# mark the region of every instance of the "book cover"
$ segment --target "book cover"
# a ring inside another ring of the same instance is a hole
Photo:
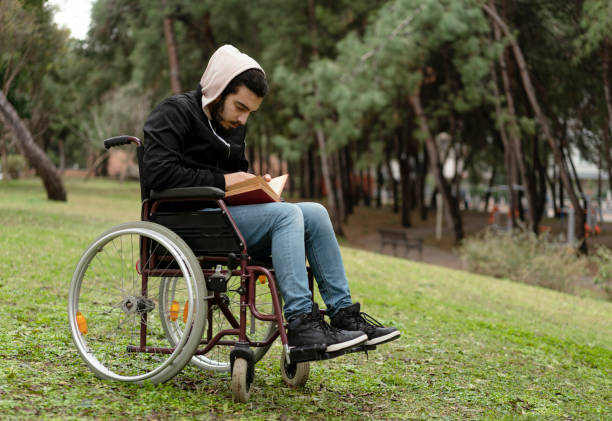
[[[270,182],[266,182],[262,176],[257,176],[253,178],[228,186],[226,191],[225,202],[230,205],[239,205],[276,202],[281,201],[281,194],[287,181],[288,175],[286,174],[281,176],[273,178]]]

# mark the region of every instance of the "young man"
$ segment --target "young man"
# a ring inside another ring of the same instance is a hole
[[[288,203],[283,202],[228,207],[247,244],[249,253],[255,256],[272,256],[278,285],[284,300],[284,314],[288,324],[289,346],[324,344],[328,353],[362,344],[377,345],[397,338],[401,335],[397,329],[384,327],[360,311],[359,303],[352,303],[347,280],[339,249],[328,214],[324,207],[315,203]],[[145,151],[144,160],[146,183],[152,189],[199,186],[214,186],[224,190],[230,185],[255,176],[246,172],[249,164],[245,157],[245,143],[246,123],[250,114],[258,110],[268,89],[264,71],[255,60],[230,45],[224,45],[213,54],[196,90],[166,99],[155,108],[144,124]],[[312,269],[331,321],[331,326],[325,322],[312,302],[305,264],[306,256]]]

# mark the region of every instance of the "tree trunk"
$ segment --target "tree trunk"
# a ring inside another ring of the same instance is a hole
[[[559,197],[559,211],[562,215],[565,204],[565,199],[564,195],[563,182],[562,183],[561,178],[559,175],[558,179]],[[555,175],[555,184],[557,181],[557,175]]]
[[[63,182],[54,165],[48,157],[35,142],[30,132],[18,115],[16,111],[6,97],[0,90],[0,119],[12,132],[17,141],[19,142],[20,148],[30,166],[34,168],[42,180],[49,200],[67,201],[67,197],[65,188]]]
[[[411,203],[412,201],[411,209],[413,210],[418,209],[422,220],[426,220],[426,207],[424,201],[424,179],[427,171],[426,164],[426,155],[424,160],[419,159],[419,142],[412,137],[410,137],[410,141],[407,145],[407,153],[410,158],[410,164],[413,170],[413,175],[411,182]]]
[[[557,206],[557,201],[556,190],[555,179],[556,179],[554,167],[553,168],[553,173],[552,177],[549,176],[545,170],[544,175],[549,188],[551,196],[550,200],[552,204],[554,216],[556,218],[560,217],[559,216],[559,214]]]
[[[65,169],[65,151],[64,144],[63,140],[60,139],[58,142],[58,147],[60,164],[60,168],[59,170],[61,175],[64,175]]]
[[[568,169],[569,173],[570,181],[573,179],[576,187],[578,191],[578,196],[582,199],[585,209],[587,205],[586,197],[584,192],[572,158],[571,157],[571,149],[569,145],[565,146],[566,144],[565,139],[562,139],[560,145],[561,155],[564,159],[569,165]]]
[[[7,134],[4,130],[4,127],[0,125],[0,164],[2,168],[2,178],[5,182],[9,180],[8,165],[8,149],[6,144]]]
[[[396,136],[398,140],[398,157],[400,165],[400,175],[402,202],[401,221],[402,226],[407,227],[411,227],[411,206],[412,198],[410,186],[410,169],[408,155],[406,152],[407,147],[406,142],[407,144],[407,129],[404,124],[396,130]]]
[[[344,193],[344,189],[341,171],[341,167],[339,157],[340,151],[335,151],[337,152],[332,153],[331,160],[332,158],[332,164],[334,168],[333,175],[332,179],[334,182],[335,189],[333,190],[336,196],[336,200],[339,216],[342,222],[345,223],[347,222],[348,214],[346,210]]]
[[[423,145],[423,156],[421,161],[418,165],[417,178],[416,180],[417,184],[417,197],[421,220],[423,221],[427,220],[428,212],[427,205],[425,199],[425,192],[426,176],[428,169],[428,155],[426,145]]]
[[[261,140],[266,142],[265,143],[265,150],[264,155],[266,159],[265,160],[265,172],[262,174],[270,173],[271,171],[271,157],[272,153],[271,146],[268,137],[266,133],[262,138]]]
[[[566,191],[574,208],[576,217],[576,237],[580,244],[580,249],[585,255],[588,251],[585,235],[585,214],[570,180],[569,174],[561,153],[559,145],[552,135],[548,121],[544,115],[538,103],[528,70],[527,65],[520,48],[504,21],[500,18],[494,9],[486,5],[482,5],[483,9],[491,16],[509,40],[516,60],[527,97],[536,117],[553,152],[555,160],[560,170],[560,176]]]
[[[601,172],[603,165],[603,159],[601,151],[600,150],[599,159],[597,177],[597,200],[598,206],[601,210],[602,204],[602,179]]]
[[[261,175],[265,175],[264,162],[263,139],[261,134],[257,140],[258,155],[259,173]]]
[[[365,201],[366,203],[363,184],[363,171],[361,168],[356,174],[356,197],[356,201],[357,203],[365,206]]]
[[[175,38],[173,20],[168,14],[165,14],[163,22],[165,40],[166,40],[167,51],[169,63],[170,76],[171,88],[174,95],[182,92],[180,81],[180,76],[179,63]],[[165,9],[167,8],[167,0],[161,0],[164,9],[164,13],[168,13]]]
[[[382,207],[382,190],[384,183],[384,181],[382,169],[382,164],[378,164],[376,168],[376,172],[377,178],[376,176],[377,183],[376,204],[377,209]]]
[[[462,240],[464,236],[462,221],[457,202],[451,193],[449,185],[443,175],[443,170],[439,155],[437,146],[429,130],[429,126],[421,106],[419,95],[419,89],[409,97],[411,103],[417,118],[421,131],[424,133],[431,165],[435,178],[438,189],[442,195],[444,203],[453,224],[454,238],[456,245]]]
[[[493,64],[491,67],[491,72],[493,79],[493,83],[495,99],[495,109],[498,129],[504,148],[504,164],[506,172],[506,181],[508,186],[508,190],[510,198],[510,215],[512,223],[512,227],[516,227],[516,223],[515,210],[518,209],[518,195],[514,187],[517,183],[516,171],[515,161],[516,163],[516,157],[509,139],[508,138],[502,114],[502,109],[500,103],[500,94],[498,90],[498,80],[496,71]]]
[[[96,156],[89,169],[84,179],[84,180],[88,180],[91,177],[95,175],[97,169],[110,155],[110,150],[106,150],[105,152],[97,156]]]
[[[300,175],[299,198],[303,198],[307,197],[306,192],[306,186],[308,185],[307,174],[307,154],[305,154],[300,157],[299,166]]]
[[[343,185],[344,199],[347,216],[354,212],[354,198],[351,179],[353,172],[353,166],[350,148],[348,145],[339,150],[340,166],[339,170]]]
[[[485,194],[484,201],[484,211],[487,212],[488,208],[489,199],[490,199],[494,183],[496,177],[497,167],[493,165],[491,172],[491,176],[489,180],[488,188]]]
[[[255,174],[255,161],[256,157],[255,152],[255,145],[252,145],[254,146],[248,148],[248,158],[250,170],[250,172]]]
[[[371,207],[371,181],[369,168],[365,170],[360,170],[360,177],[362,185],[362,194],[364,202],[364,206]],[[365,177],[364,175],[365,172]]]
[[[339,210],[338,204],[334,199],[334,186],[332,182],[326,148],[326,138],[321,128],[315,128],[315,134],[319,150],[321,165],[321,170],[323,178],[327,191],[328,205],[331,221],[335,232],[339,235],[343,235],[342,226],[342,216]],[[315,0],[308,0],[308,11],[309,27],[312,40],[312,56],[315,60],[319,58],[318,41],[318,30],[315,12]],[[314,96],[318,98],[318,87],[315,82],[314,91]]]
[[[291,162],[287,161],[287,171],[282,173],[293,174],[299,174],[299,163],[297,162]],[[296,181],[297,183],[296,177],[289,177],[288,181],[289,183],[289,197],[295,197],[296,187]]]
[[[515,164],[516,160],[509,143],[503,145],[509,149],[504,149],[504,163],[506,171],[506,178],[510,200],[510,208],[509,212],[512,223],[512,227],[517,227],[517,217],[516,213],[520,206],[519,199],[519,195],[515,187],[518,183]],[[505,129],[502,128],[504,133],[502,137],[506,137]],[[504,141],[508,142],[507,137]]]
[[[537,144],[534,140],[533,156],[534,180],[533,184],[534,186],[538,185],[538,191],[535,197],[535,206],[533,214],[534,220],[533,222],[534,226],[534,232],[539,235],[539,225],[544,214],[546,197],[546,182],[545,178],[546,170],[546,166],[542,161],[546,162],[546,160],[540,160],[540,152]],[[537,173],[537,180],[534,178]]]
[[[527,224],[529,229],[537,233],[538,229],[534,224],[535,218],[533,213],[535,208],[535,189],[530,180],[524,153],[520,136],[520,129],[517,124],[516,113],[510,85],[510,79],[504,54],[504,51],[501,51],[498,59],[501,70],[504,89],[508,109],[510,126],[509,131],[508,143],[513,153],[514,161],[517,165],[520,173],[520,177],[525,186],[525,191],[528,203],[529,213],[528,211]],[[501,38],[500,30],[501,26],[493,19],[494,36],[498,42]],[[517,195],[515,205],[520,208],[520,203]],[[494,2],[490,1],[491,6],[494,10]]]
[[[603,133],[603,151],[605,156],[608,176],[609,188],[612,193],[612,162],[610,142],[610,133],[608,130],[610,120],[607,116],[604,120],[604,126],[602,131]]]
[[[386,156],[385,162],[386,164],[386,169],[389,177],[389,181],[391,185],[391,189],[393,198],[393,208],[392,206],[393,213],[399,213],[399,206],[398,193],[397,182],[394,177],[391,164],[391,160],[390,147],[385,148]]]
[[[612,190],[612,165],[610,151],[610,139],[612,132],[612,96],[610,90],[610,82],[609,78],[610,64],[610,39],[606,38],[603,42],[602,51],[603,73],[603,80],[605,100],[606,100],[607,115],[605,119],[605,126],[603,131],[604,139],[604,149],[606,158],[608,173],[608,180],[611,192]]]
[[[325,136],[322,129],[316,129],[315,132],[319,148],[321,167],[321,171],[327,192],[328,206],[328,210],[330,214],[330,218],[336,234],[343,235],[342,229],[341,216],[339,212],[338,207],[335,201],[335,195],[333,191],[334,187],[332,183],[330,172],[328,165],[328,160],[326,150],[326,143]]]
[[[212,28],[210,21],[210,12],[205,12],[203,20],[204,25],[204,29],[203,33],[207,44],[211,53],[217,49],[218,47]]]
[[[323,184],[321,166],[321,160],[316,158],[315,155],[317,152],[318,148],[313,147],[310,152],[310,166],[312,185],[312,197],[320,199],[323,197],[323,190],[322,192]],[[315,142],[316,140],[316,136],[315,134]]]

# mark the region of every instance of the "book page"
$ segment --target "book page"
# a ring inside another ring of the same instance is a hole
[[[288,178],[288,174],[284,174],[284,175],[279,176],[272,179],[268,184],[275,193],[280,197]]]

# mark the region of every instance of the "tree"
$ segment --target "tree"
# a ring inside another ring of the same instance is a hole
[[[49,46],[56,48],[63,38],[57,36],[57,30],[51,22],[49,11],[44,7],[34,5],[27,9],[15,0],[0,0],[0,66],[3,83],[0,92],[0,119],[10,131],[18,143],[18,148],[41,178],[50,200],[66,201],[66,192],[62,181],[53,163],[35,141],[30,131],[7,95],[27,96],[26,88],[33,89],[40,85],[46,65],[50,62],[53,51],[49,51]],[[27,74],[29,80],[21,76]]]
[[[579,201],[569,176],[568,170],[559,145],[557,141],[553,136],[548,120],[543,113],[536,96],[535,92],[527,66],[521,48],[513,37],[507,25],[499,16],[494,9],[484,4],[483,8],[487,13],[495,22],[510,41],[511,48],[519,69],[521,80],[530,104],[546,139],[553,152],[566,193],[567,192],[576,214],[577,231],[576,234],[577,238],[581,243],[581,248],[586,252],[586,243],[584,227],[585,221],[584,210]]]
[[[254,18],[260,25],[262,45],[267,47],[261,63],[271,76],[274,86],[278,87],[276,93],[280,98],[280,110],[270,118],[279,122],[278,126],[288,128],[274,136],[275,144],[288,150],[288,155],[310,147],[314,143],[319,156],[319,164],[326,189],[330,215],[337,233],[341,233],[341,224],[349,207],[344,204],[346,184],[338,174],[343,171],[339,166],[341,149],[346,144],[344,135],[336,137],[337,130],[331,129],[335,114],[326,97],[331,84],[337,84],[335,69],[340,69],[329,59],[336,54],[335,45],[352,27],[361,27],[370,11],[376,7],[377,2],[345,1],[324,4],[310,1],[306,4],[302,2],[272,2],[275,6],[254,10]],[[295,44],[287,44],[286,39],[295,40]],[[331,118],[325,118],[328,111],[332,112]],[[314,180],[303,181],[312,184]]]
[[[595,61],[598,54],[601,60],[602,89],[606,112],[602,119],[603,151],[606,159],[609,185],[612,191],[612,158],[610,149],[612,130],[612,96],[610,84],[610,52],[612,41],[610,34],[612,33],[612,7],[609,1],[601,0],[585,0],[582,6],[581,26],[584,33],[575,41],[577,57],[584,62]]]
[[[37,170],[38,175],[41,177],[46,190],[48,199],[62,201],[67,201],[66,192],[62,181],[55,167],[48,157],[34,141],[30,132],[17,114],[14,108],[1,90],[0,92],[0,120],[10,129],[17,140],[20,149],[30,165]]]
[[[177,94],[182,92],[180,81],[180,72],[176,41],[175,40],[174,21],[171,15],[166,12],[163,21],[164,35],[166,42],[170,73],[170,79],[173,94]],[[167,9],[167,0],[161,0],[161,3],[164,9]]]
[[[381,8],[363,35],[351,34],[339,43],[337,49],[341,53],[333,64],[323,62],[317,65],[321,70],[313,74],[336,82],[326,85],[324,106],[328,107],[325,118],[336,142],[340,143],[359,138],[360,130],[364,130],[364,116],[373,113],[383,122],[381,130],[391,132],[398,128],[400,132],[411,131],[411,120],[416,118],[417,133],[415,137],[425,144],[428,157],[438,190],[445,196],[444,202],[453,221],[455,240],[460,241],[463,236],[462,222],[456,198],[460,176],[458,171],[454,178],[455,192],[441,174],[441,164],[451,149],[455,151],[457,162],[469,165],[472,144],[461,140],[466,126],[460,119],[481,105],[489,92],[483,82],[489,74],[490,65],[494,57],[488,36],[488,25],[476,1],[453,2],[420,2],[409,0],[397,0]],[[441,154],[434,142],[432,127],[438,132],[447,131],[451,139],[450,147]],[[411,201],[409,166],[403,166],[404,189],[403,200]],[[398,152],[405,153],[403,146]]]
[[[536,206],[535,191],[528,173],[527,165],[520,136],[521,131],[517,121],[517,116],[510,84],[510,78],[507,65],[506,50],[504,49],[499,54],[498,60],[503,82],[503,88],[508,115],[505,119],[501,116],[502,121],[499,128],[501,137],[504,142],[508,157],[507,170],[506,170],[512,206],[511,213],[513,220],[515,210],[519,208],[519,202],[517,193],[514,189],[517,179],[515,172],[515,163],[518,169],[527,194],[528,208],[528,228],[537,233],[540,231],[536,221],[539,219],[535,213]],[[498,43],[501,39],[501,30],[498,24],[492,19],[493,32],[495,39]],[[490,0],[489,4],[492,10],[496,10],[494,0]],[[507,120],[508,126],[507,131],[503,121]],[[497,86],[496,76],[494,78],[495,90]]]
[[[452,217],[456,242],[462,235],[459,200],[466,172],[470,180],[483,181],[483,171],[493,168],[497,178],[510,186],[525,185],[528,204],[527,223],[537,233],[546,195],[546,182],[555,188],[561,176],[564,191],[571,187],[576,191],[572,202],[581,200],[580,183],[571,168],[571,149],[594,161],[598,150],[609,151],[609,59],[609,11],[606,0],[558,1],[422,0],[307,2],[295,0],[263,0],[255,2],[200,0],[99,0],[94,4],[91,30],[86,42],[68,44],[68,53],[56,54],[39,90],[33,90],[31,73],[2,71],[2,82],[11,79],[16,87],[8,97],[22,117],[44,134],[36,139],[55,159],[65,149],[68,160],[101,153],[93,138],[99,137],[110,108],[122,109],[127,89],[150,106],[182,87],[194,88],[212,51],[227,42],[258,59],[267,73],[271,92],[258,115],[250,120],[247,152],[257,172],[269,167],[269,155],[276,154],[288,163],[292,176],[290,190],[320,198],[323,184],[328,192],[335,226],[341,226],[356,202],[370,203],[368,183],[375,169],[378,177],[393,159],[402,164],[394,199],[405,226],[410,225],[410,213],[417,205],[425,217],[425,173],[431,170],[437,191],[447,196],[444,206]],[[450,159],[456,164],[454,174],[440,175],[440,165]],[[510,199],[524,217],[518,196],[514,191]],[[9,64],[16,68],[20,52],[14,52]],[[486,10],[493,10],[503,25]],[[448,139],[442,146],[437,140]]]

